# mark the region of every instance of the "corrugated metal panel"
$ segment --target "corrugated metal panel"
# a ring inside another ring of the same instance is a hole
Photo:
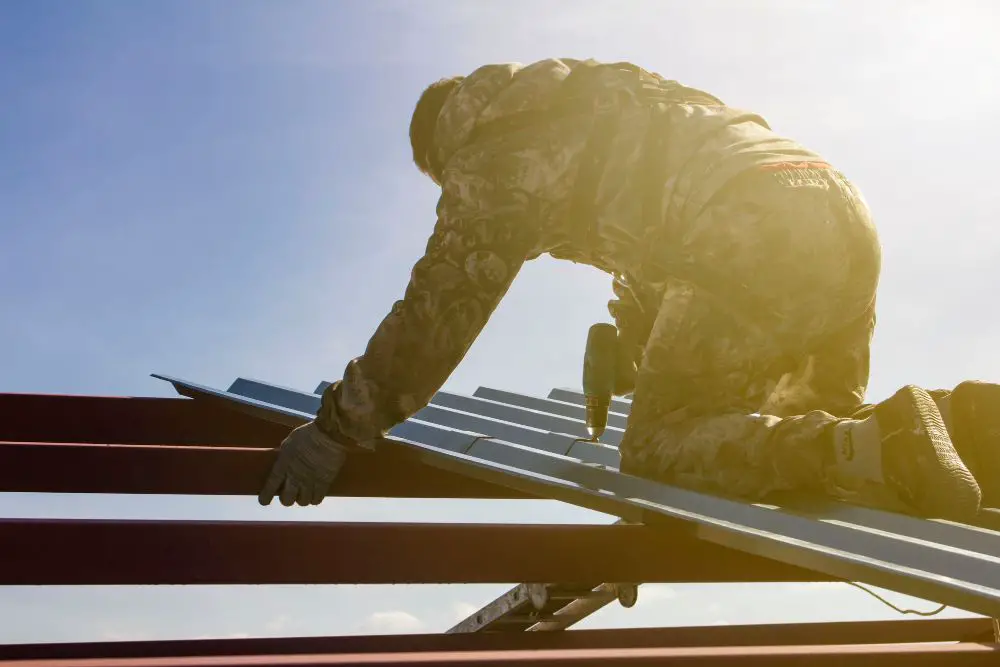
[[[410,453],[429,464],[503,485],[611,514],[632,522],[683,521],[700,539],[852,581],[859,581],[991,616],[1000,616],[1000,533],[942,521],[929,521],[820,500],[790,509],[764,505],[753,505],[696,493],[621,474],[615,468],[616,450],[578,440],[585,435],[583,422],[556,411],[565,409],[554,405],[551,412],[505,402],[442,392],[416,417],[394,428],[382,448]],[[241,379],[227,392],[164,376],[184,395],[214,401],[282,423],[297,424],[312,418],[319,396]],[[572,399],[571,391],[553,395]],[[608,440],[614,442],[615,430],[611,428]]]

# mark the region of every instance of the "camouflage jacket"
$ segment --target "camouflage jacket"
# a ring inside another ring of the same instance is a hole
[[[728,107],[712,96],[625,64],[602,65],[589,61],[550,59],[529,65],[499,64],[483,66],[464,79],[444,104],[435,129],[435,145],[443,172],[436,226],[404,292],[372,336],[363,355],[349,362],[342,380],[328,387],[316,421],[326,432],[363,445],[423,408],[461,361],[524,263],[545,253],[636,280],[644,251],[665,222],[689,220],[719,188],[740,172],[761,163],[820,159],[794,142],[775,135],[761,117]],[[567,95],[567,76],[582,67],[574,79],[574,94]]]

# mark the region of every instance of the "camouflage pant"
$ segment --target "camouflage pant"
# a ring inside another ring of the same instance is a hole
[[[880,246],[864,202],[844,177],[831,169],[792,167],[751,171],[733,181],[680,230],[672,243],[664,246],[666,273],[656,289],[662,297],[638,368],[631,417],[621,445],[623,471],[705,491],[756,499],[773,491],[820,489],[824,483],[823,471],[832,454],[832,443],[823,437],[829,426],[861,406],[868,383],[870,342],[874,326],[874,303],[881,262]]]

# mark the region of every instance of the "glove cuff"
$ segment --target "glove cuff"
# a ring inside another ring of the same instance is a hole
[[[338,380],[330,384],[323,392],[321,400],[321,405],[314,420],[315,426],[322,434],[336,442],[346,451],[361,449],[371,450],[375,447],[361,444],[344,434],[339,425],[337,406],[337,392],[342,382]]]
[[[336,391],[339,387],[342,381],[338,380],[328,385],[324,390],[321,397],[321,404],[314,421],[318,429],[324,434],[335,439],[342,437],[336,418]]]

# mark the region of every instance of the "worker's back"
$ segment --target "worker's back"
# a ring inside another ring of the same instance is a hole
[[[467,202],[472,209],[498,208],[529,211],[523,222],[541,227],[534,255],[549,253],[556,257],[589,264],[610,272],[629,274],[656,232],[668,220],[674,228],[693,218],[710,197],[733,177],[756,165],[789,161],[817,161],[821,158],[794,142],[774,134],[760,117],[727,106],[712,96],[626,65],[602,65],[589,61],[547,59],[525,67],[515,64],[486,65],[465,78],[442,108],[433,140],[444,168],[443,185],[446,194]],[[662,101],[656,113],[651,112],[650,92]],[[598,119],[605,110],[612,124],[602,129]]]

